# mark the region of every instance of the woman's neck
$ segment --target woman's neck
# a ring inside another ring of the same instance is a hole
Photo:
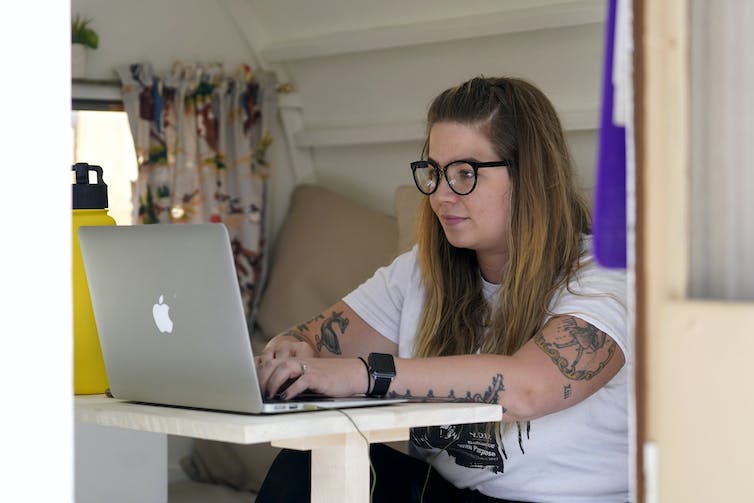
[[[482,276],[488,283],[499,284],[502,282],[502,274],[508,259],[508,253],[504,252],[484,253],[477,251],[477,259]]]

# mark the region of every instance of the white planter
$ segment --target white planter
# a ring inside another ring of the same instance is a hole
[[[87,55],[86,48],[83,44],[73,43],[71,51],[71,75],[73,79],[81,79],[85,78],[86,72],[86,59]]]

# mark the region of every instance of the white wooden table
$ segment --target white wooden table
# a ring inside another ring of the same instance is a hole
[[[174,435],[247,444],[271,442],[272,446],[312,451],[312,502],[348,501],[365,503],[369,501],[369,452],[368,445],[347,417],[337,411],[318,411],[259,416],[137,404],[96,395],[75,397],[75,420],[79,422],[167,435]],[[497,405],[474,403],[403,403],[393,405],[349,409],[345,410],[370,443],[406,440],[412,427],[499,421],[501,417],[501,407]]]

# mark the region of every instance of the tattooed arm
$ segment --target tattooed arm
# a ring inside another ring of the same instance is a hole
[[[344,302],[340,301],[314,318],[289,329],[271,339],[265,348],[265,352],[276,357],[350,357],[365,356],[371,352],[397,354],[397,345],[384,337],[368,325]]]
[[[558,316],[551,319],[537,335],[512,356],[486,355],[475,355],[403,360],[396,360],[397,376],[390,388],[390,396],[434,400],[468,401],[500,403],[504,410],[504,420],[508,421],[532,419],[570,407],[591,395],[608,382],[621,368],[625,362],[624,355],[616,343],[608,335],[582,320],[572,316]]]
[[[504,410],[504,419],[508,421],[533,419],[572,406],[595,392],[615,375],[625,363],[624,354],[610,337],[584,321],[572,316],[559,316],[550,320],[540,332],[512,356],[490,355],[469,355],[395,360],[397,375],[390,388],[390,396],[430,400],[487,402],[500,404]],[[289,379],[299,379],[288,387],[290,397],[308,389],[336,396],[345,396],[365,392],[367,385],[366,369],[356,356],[366,356],[370,351],[397,354],[397,347],[368,326],[344,303],[340,302],[316,318],[276,337],[269,343],[260,363],[260,378],[267,392],[273,393]],[[285,348],[304,347],[299,353]]]
[[[292,397],[303,391],[308,390],[335,396],[348,396],[367,392],[368,377],[364,365],[357,357],[365,358],[371,352],[397,354],[397,346],[369,326],[344,303],[340,301],[313,319],[289,329],[270,340],[262,354],[257,356],[258,376],[263,393],[273,395],[286,387],[287,396]],[[298,381],[289,385],[293,379]]]
[[[529,384],[530,396],[528,408],[539,416],[564,409],[585,399],[597,391],[615,376],[625,363],[625,356],[619,346],[611,337],[594,326],[575,316],[556,316],[549,321],[541,331],[516,354],[524,361],[543,361],[541,374]]]

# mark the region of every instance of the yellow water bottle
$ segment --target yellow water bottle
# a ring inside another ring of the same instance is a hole
[[[75,172],[75,182],[72,186],[72,200],[73,206],[72,227],[73,315],[74,359],[74,394],[100,394],[105,392],[108,386],[107,377],[101,349],[78,239],[78,227],[83,226],[116,225],[115,221],[108,213],[108,194],[101,167],[78,162],[70,168]],[[95,172],[97,177],[96,183],[90,183],[89,176],[91,172]]]

